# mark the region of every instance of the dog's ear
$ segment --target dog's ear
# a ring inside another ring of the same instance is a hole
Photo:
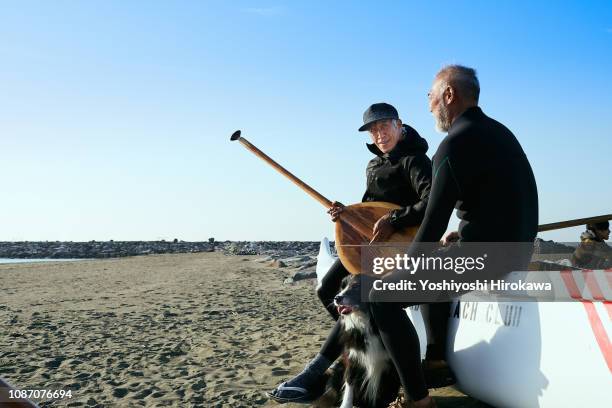
[[[345,288],[348,287],[352,280],[354,276],[355,275],[350,274],[349,275],[342,279],[340,287],[341,290],[347,289]]]

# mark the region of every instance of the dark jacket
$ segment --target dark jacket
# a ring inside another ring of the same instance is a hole
[[[367,144],[368,149],[377,156],[368,163],[366,172],[367,188],[362,200],[363,202],[374,201],[383,201],[401,205],[401,209],[392,211],[391,223],[396,229],[420,224],[425,213],[430,193],[432,178],[432,165],[430,160],[426,155],[428,144],[413,128],[407,125],[403,125],[403,137],[391,152],[384,154],[373,144]]]
[[[592,231],[588,230],[581,234],[581,242],[575,251],[572,256],[572,264],[577,267],[591,269],[606,269],[612,267],[612,248],[606,244],[603,240],[599,239]]]
[[[450,217],[455,207],[461,222],[459,228],[460,240],[468,242],[533,242],[537,234],[538,222],[538,195],[534,176],[528,160],[520,144],[510,130],[500,123],[486,116],[479,107],[471,107],[453,122],[447,136],[441,143],[434,157],[433,183],[427,211],[415,240],[419,242],[436,242],[441,238],[447,228]]]

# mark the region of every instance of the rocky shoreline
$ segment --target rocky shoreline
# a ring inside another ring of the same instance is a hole
[[[208,242],[201,242],[127,241],[115,241],[63,242],[59,241],[53,242],[29,242],[0,242],[0,258],[33,259],[77,259],[110,258],[152,254],[175,253],[206,252],[211,251],[212,245]]]
[[[81,259],[110,258],[156,254],[168,254],[210,252],[221,252],[227,255],[266,255],[275,259],[299,256],[317,255],[319,248],[319,242],[311,241],[223,241],[219,242],[209,239],[208,241],[190,242],[176,240],[170,241],[102,241],[74,242],[51,241],[37,242],[32,241],[12,242],[0,242],[0,258],[23,259]]]

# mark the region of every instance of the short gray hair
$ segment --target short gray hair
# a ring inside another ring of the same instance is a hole
[[[464,98],[478,103],[480,91],[480,86],[476,71],[475,69],[459,65],[453,65],[455,64],[445,66],[439,71],[436,77],[455,88],[458,93]]]

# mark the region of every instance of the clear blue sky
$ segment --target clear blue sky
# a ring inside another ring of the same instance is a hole
[[[482,86],[481,105],[485,112],[507,125],[517,135],[534,168],[540,193],[540,223],[612,213],[612,184],[610,180],[612,97],[612,6],[610,2],[419,2],[239,1],[23,1],[2,2],[0,16],[0,142],[3,195],[0,217],[0,240],[147,240],[151,239],[316,240],[333,234],[326,210],[237,144],[228,142],[233,130],[243,129],[243,135],[329,198],[348,203],[359,201],[364,189],[365,166],[371,155],[364,147],[368,135],[357,132],[363,110],[371,103],[385,101],[396,105],[403,120],[416,128],[429,142],[432,155],[444,136],[435,132],[426,97],[433,76],[444,63],[460,63],[477,68]],[[575,240],[580,228],[541,235],[544,239]]]

